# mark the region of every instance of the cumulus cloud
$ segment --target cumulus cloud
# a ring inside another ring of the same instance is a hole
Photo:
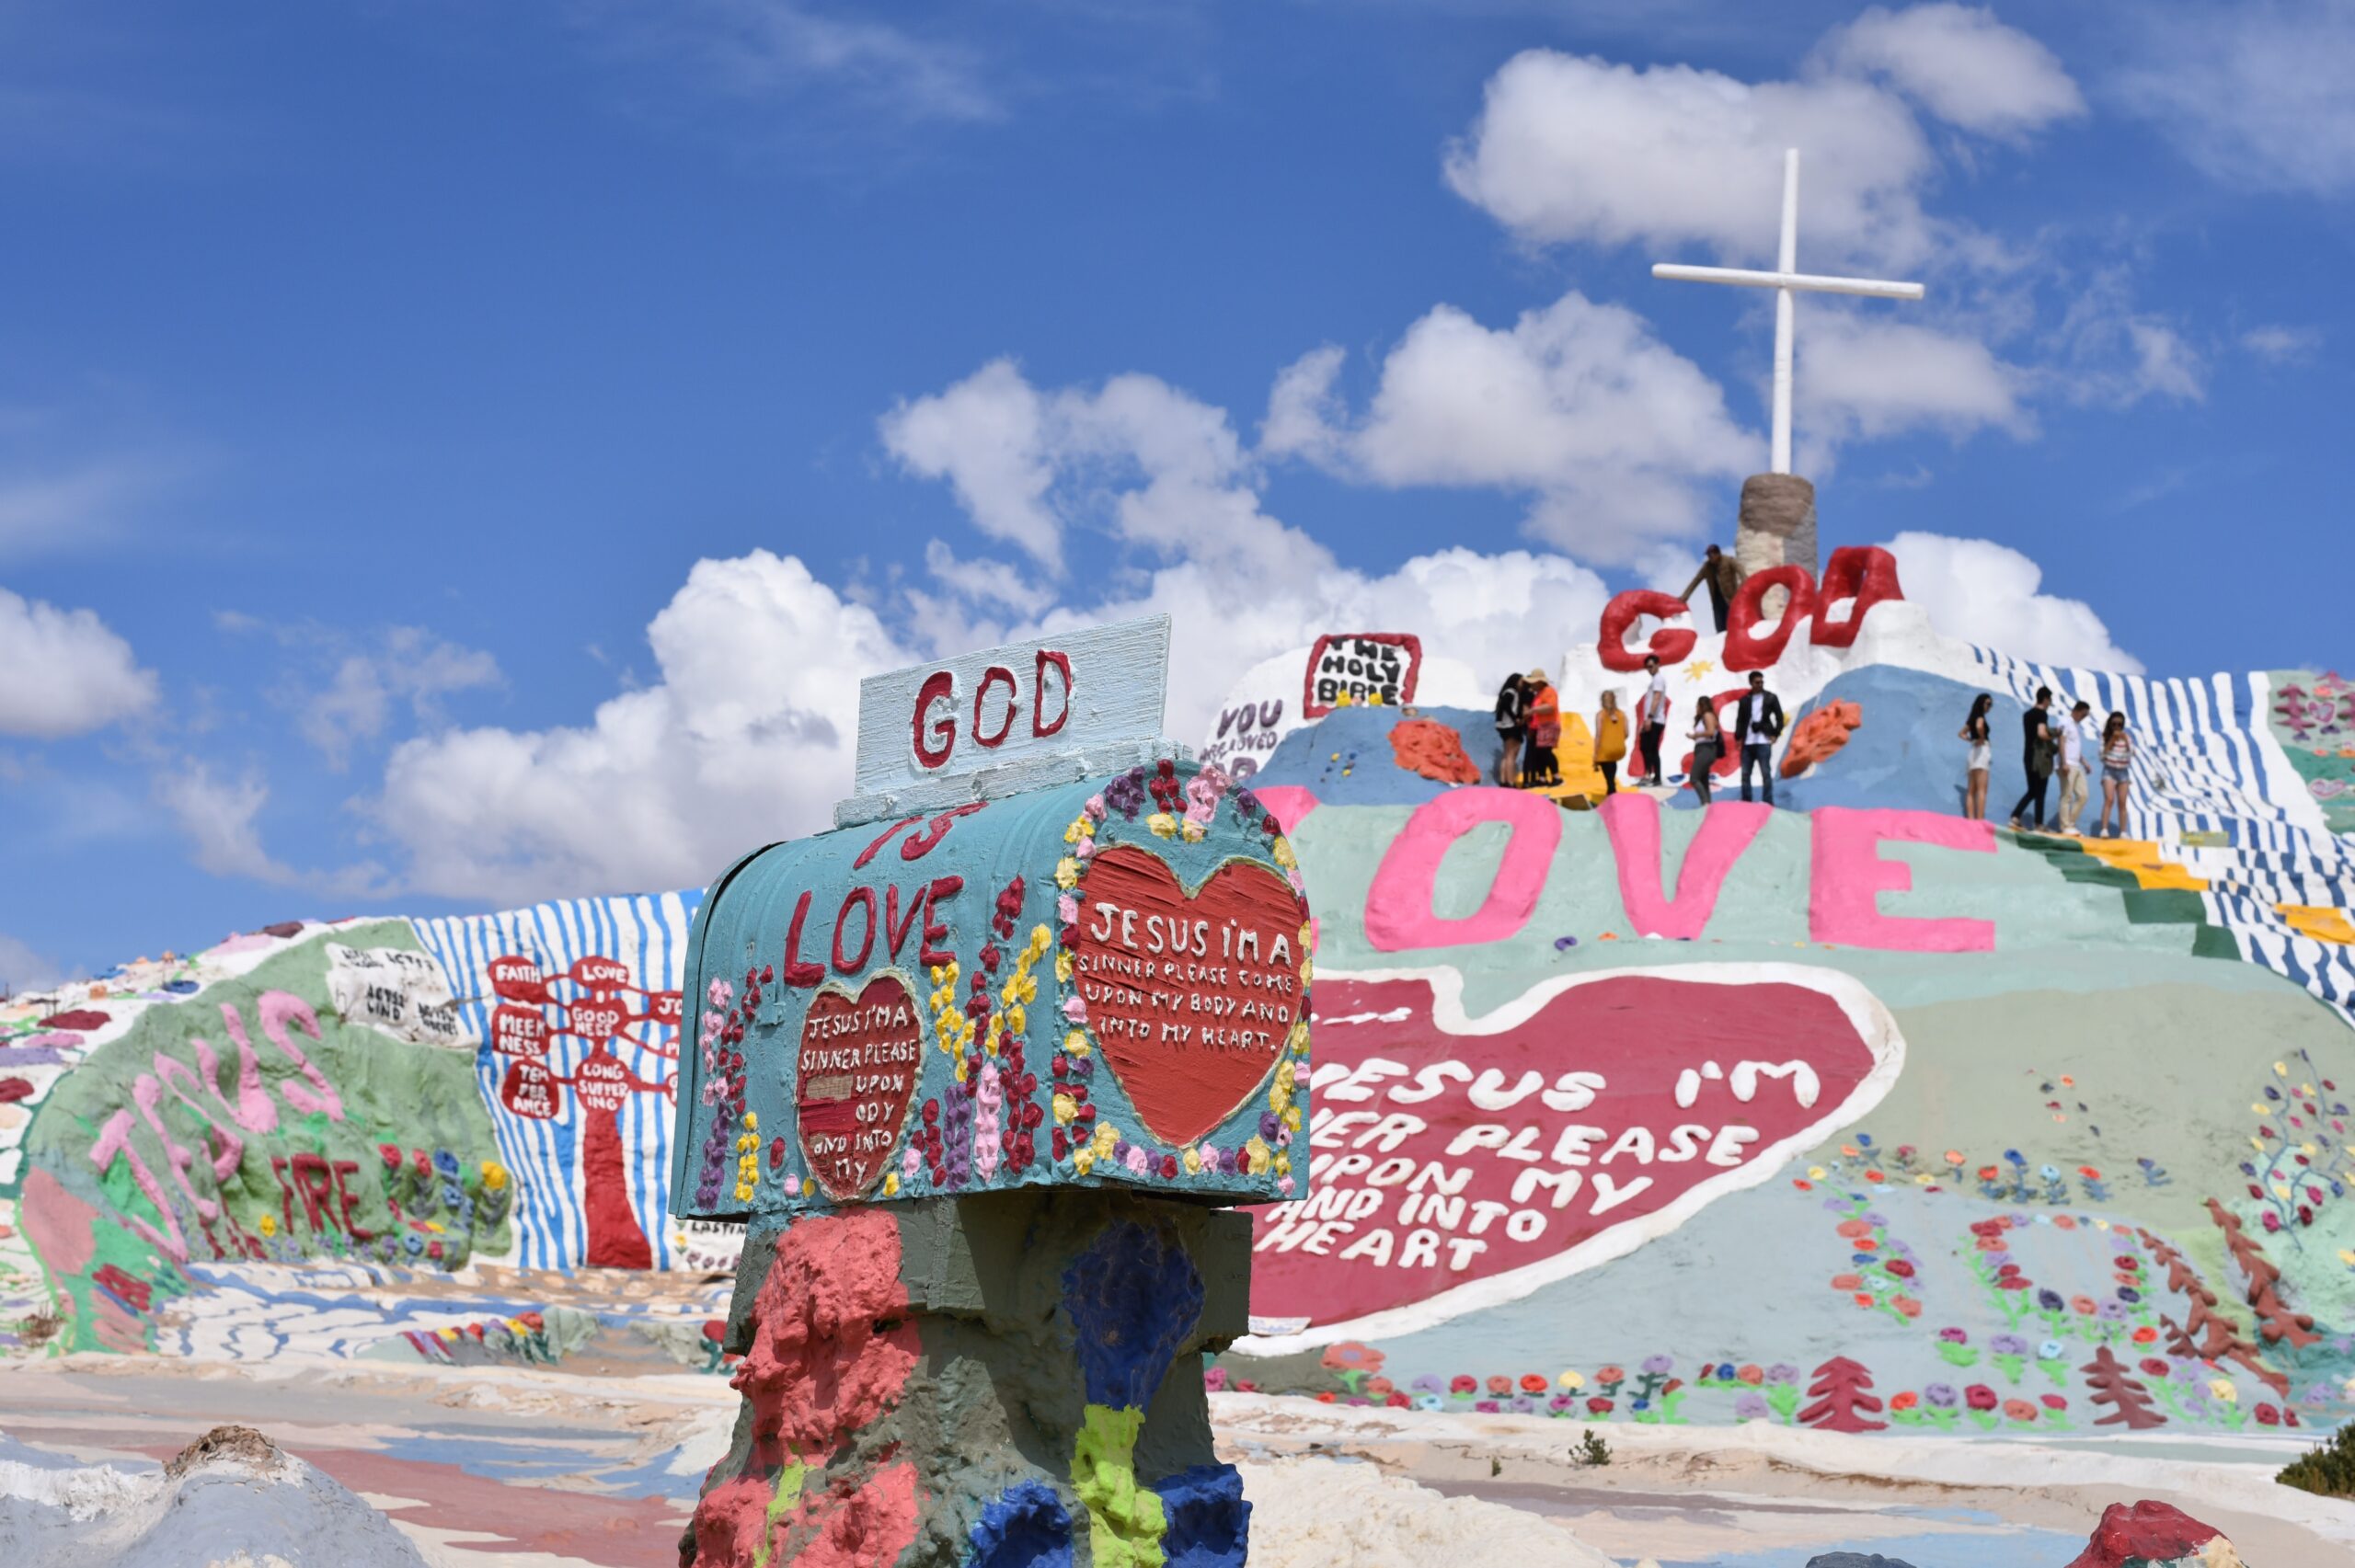
[[[2142,661],[2117,647],[2102,619],[2085,601],[2043,593],[2041,568],[2025,554],[1991,541],[1906,531],[1884,544],[1896,558],[1907,599],[1922,607],[1941,634],[2038,662],[2132,673],[2143,670]]]
[[[881,421],[883,445],[910,471],[927,478],[948,480],[973,524],[990,537],[1016,544],[1049,568],[1061,572],[1061,526],[1045,496],[1054,472],[1042,452],[1048,413],[1037,393],[1010,359],[991,363],[943,393],[902,403]]]
[[[1943,429],[1959,436],[1986,426],[2026,436],[2034,425],[2020,401],[2024,374],[1978,340],[1908,322],[1839,310],[1808,311],[1805,322],[1806,370],[1795,386],[1795,416],[1808,472],[1828,468],[1832,449],[1854,438],[1876,439],[1915,428]]]
[[[1515,56],[1493,75],[1471,132],[1449,150],[1443,168],[1449,186],[1526,240],[1544,243],[1646,244],[1664,250],[1697,244],[1731,261],[1772,261],[1778,232],[1783,149],[1804,148],[1800,216],[1804,265],[1818,270],[1836,260],[1901,268],[1921,261],[1934,247],[1919,195],[1937,166],[1917,120],[1902,100],[1877,85],[1836,75],[1758,85],[1681,63],[1640,68],[1537,48]]]
[[[1641,317],[1619,305],[1595,303],[1574,291],[1548,307],[1525,313],[1508,329],[1488,328],[1453,306],[1439,305],[1416,323],[1386,355],[1364,415],[1352,420],[1335,390],[1343,355],[1331,347],[1305,355],[1276,378],[1260,445],[1269,455],[1297,455],[1333,470],[1384,486],[1479,486],[1531,494],[1530,533],[1597,561],[1624,562],[1665,536],[1691,534],[1705,520],[1707,484],[1735,479],[1763,464],[1763,441],[1732,421],[1718,384],[1656,338]]]
[[[63,609],[0,589],[0,733],[49,739],[88,732],[144,712],[154,703],[158,686],[155,673],[139,667],[130,645],[88,609]]]
[[[492,655],[445,641],[418,627],[389,627],[375,651],[346,653],[336,660],[335,672],[324,687],[301,698],[299,728],[335,770],[341,771],[355,742],[373,739],[385,733],[396,704],[405,702],[418,722],[431,726],[441,723],[441,696],[500,682],[502,676]]]
[[[741,558],[700,561],[647,630],[660,680],[602,703],[588,725],[523,731],[483,726],[407,739],[388,758],[382,794],[363,808],[376,826],[409,853],[406,881],[419,891],[497,901],[698,884],[750,846],[825,825],[831,803],[848,793],[860,676],[912,660],[872,610],[849,601],[795,558],[757,551]]]
[[[1040,571],[933,550],[933,574],[877,611],[816,578],[799,559],[765,553],[701,563],[648,630],[660,680],[604,702],[586,726],[528,731],[474,727],[407,740],[395,749],[366,818],[407,855],[404,881],[419,891],[497,901],[700,883],[752,844],[827,826],[833,803],[849,794],[859,677],[934,653],[1164,612],[1175,622],[1166,731],[1190,741],[1210,727],[1219,701],[1249,666],[1324,632],[1412,628],[1477,669],[1522,667],[1561,645],[1563,628],[1598,616],[1608,592],[1592,570],[1546,552],[1441,549],[1379,574],[1358,569],[1261,508],[1259,466],[1222,411],[1148,376],[1047,391],[1010,383],[1011,368],[988,371],[995,393],[1050,410],[1033,447],[1056,537],[1084,527],[1109,536],[1109,551],[1146,563],[1109,576],[1093,594],[1036,596]],[[931,472],[973,513],[990,491],[947,460]],[[936,450],[988,466],[997,457],[943,423]],[[925,629],[920,644],[889,629],[899,623]]]
[[[2145,118],[2204,173],[2237,188],[2333,197],[2355,189],[2355,98],[2348,91],[2348,62],[2355,56],[2355,10],[2339,0],[2234,0],[2230,3],[2139,13],[2126,37],[2132,57],[2109,84],[2120,102]]]
[[[2086,107],[2078,87],[2051,52],[2038,40],[2000,22],[1991,9],[1937,2],[1895,11],[1876,5],[1828,36],[1817,52],[1819,67],[1842,74],[1881,77],[1944,122],[1978,134],[2016,139],[2061,120],[2083,116]]]

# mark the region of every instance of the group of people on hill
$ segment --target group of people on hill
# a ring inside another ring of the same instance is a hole
[[[1507,677],[1497,696],[1494,723],[1501,744],[1497,782],[1509,786],[1545,789],[1563,784],[1557,750],[1561,736],[1560,697],[1542,668]],[[1637,766],[1629,778],[1665,785],[1663,750],[1674,712],[1658,657],[1646,657],[1644,667],[1647,681],[1631,714],[1622,706],[1617,690],[1603,690],[1591,727],[1593,764],[1603,779],[1605,798],[1618,792],[1620,768],[1634,747]],[[1739,749],[1741,800],[1752,801],[1753,773],[1763,779],[1765,803],[1774,804],[1773,747],[1786,725],[1780,698],[1766,687],[1764,671],[1752,670],[1748,688],[1734,704],[1731,744]],[[1711,802],[1713,771],[1727,754],[1728,735],[1715,699],[1698,696],[1683,737],[1693,747],[1689,776],[1698,800]]]
[[[2040,686],[2023,717],[2025,791],[2010,813],[2010,828],[2047,830],[2046,795],[2055,773],[2062,779],[2060,800],[2051,818],[2051,831],[2078,837],[2094,770],[2098,766],[2102,807],[2092,836],[2116,838],[2124,833],[2133,747],[2124,713],[2113,710],[2097,728],[2088,702],[2078,699],[2065,715],[2056,707],[2051,688]],[[1993,755],[1991,713],[1993,696],[1982,692],[1975,701],[1958,737],[1969,745],[1964,815],[1984,820]]]

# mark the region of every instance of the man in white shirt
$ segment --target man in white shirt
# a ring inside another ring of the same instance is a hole
[[[1649,784],[1656,787],[1665,784],[1660,752],[1670,707],[1666,679],[1657,656],[1647,655],[1644,665],[1649,679],[1645,693],[1638,701],[1637,714],[1638,748]]]
[[[2088,751],[2084,732],[2090,714],[2090,704],[2081,700],[2074,705],[2069,721],[2053,726],[2058,744],[2058,763],[2062,784],[2059,807],[2053,821],[2058,831],[2068,836],[2079,836],[2079,824],[2088,798]]]

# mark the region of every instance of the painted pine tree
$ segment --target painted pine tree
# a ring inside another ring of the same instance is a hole
[[[2130,1368],[2105,1345],[2098,1349],[2094,1359],[2080,1368],[2087,1377],[2094,1404],[2111,1407],[2111,1413],[2097,1417],[2094,1425],[2122,1425],[2131,1431],[2148,1429],[2166,1424],[2166,1417],[2158,1412],[2144,1384],[2132,1376]]]
[[[1880,1412],[1884,1402],[1868,1391],[1874,1385],[1867,1368],[1844,1356],[1834,1356],[1815,1369],[1809,1394],[1818,1402],[1799,1413],[1798,1423],[1828,1430],[1854,1433],[1886,1429],[1886,1423],[1866,1419],[1862,1413]]]

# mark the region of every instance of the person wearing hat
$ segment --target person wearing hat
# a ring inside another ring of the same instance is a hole
[[[1525,680],[1527,727],[1522,782],[1524,787],[1547,787],[1561,783],[1556,750],[1560,738],[1558,694],[1548,682],[1543,668],[1531,670]]]

